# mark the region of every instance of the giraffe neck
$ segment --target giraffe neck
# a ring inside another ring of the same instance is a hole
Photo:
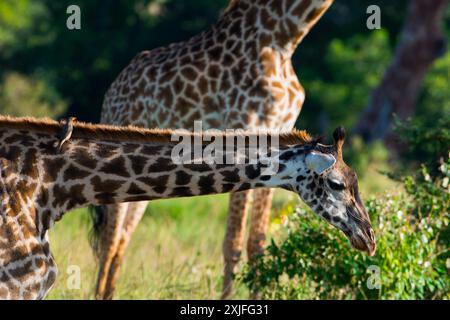
[[[200,142],[200,157],[195,148],[195,140],[199,137],[191,134],[181,135],[182,142],[174,142],[163,139],[147,142],[133,142],[152,130],[145,130],[127,140],[119,140],[80,137],[76,137],[78,128],[74,132],[75,136],[65,143],[61,151],[55,147],[55,135],[8,129],[0,130],[0,141],[4,147],[0,152],[0,156],[5,158],[7,163],[1,167],[3,174],[10,172],[1,182],[7,190],[6,194],[21,201],[10,202],[9,210],[37,218],[38,230],[47,230],[68,211],[91,204],[95,205],[137,201],[224,193],[264,187],[277,187],[288,188],[293,173],[297,173],[301,162],[296,164],[295,170],[289,164],[289,155],[300,153],[311,147],[311,142],[304,142],[294,146],[286,145],[278,145],[277,135],[270,136],[269,146],[256,148],[257,135],[247,136],[241,133],[226,135],[219,133],[210,135],[208,141],[215,141],[208,144]],[[212,145],[223,151],[214,158],[211,149]],[[186,151],[186,140],[194,145],[192,151]],[[179,158],[183,154],[189,157]]]
[[[206,157],[198,158],[193,151],[189,161],[174,158],[178,153],[180,145],[171,143],[143,144],[117,144],[109,142],[98,142],[90,147],[105,155],[97,159],[96,168],[89,169],[91,159],[87,156],[80,156],[77,161],[65,166],[66,170],[61,179],[56,181],[57,195],[61,195],[59,202],[63,205],[55,209],[60,212],[64,212],[90,204],[94,205],[182,197],[216,194],[266,187],[278,187],[287,188],[290,181],[292,168],[288,167],[283,156],[288,152],[275,147],[256,152],[257,156],[251,162],[248,156],[251,152],[249,147],[245,145],[240,158],[234,151],[228,152],[224,151],[223,157],[218,161],[206,156],[208,145],[201,146],[201,154]],[[85,152],[77,146],[77,141],[73,141],[67,147],[65,158],[67,162],[72,162],[73,156]],[[297,146],[299,152],[309,147]]]
[[[290,58],[299,43],[308,33],[328,8],[332,4],[333,0],[278,0],[274,1],[254,0],[232,0],[229,7],[218,23],[220,29],[227,28],[230,36],[234,35],[239,38],[254,39],[260,46],[252,46],[261,50],[266,47],[269,47],[276,51],[280,52],[286,58]]]

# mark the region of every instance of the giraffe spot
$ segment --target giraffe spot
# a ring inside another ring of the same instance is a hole
[[[170,195],[171,196],[180,197],[184,197],[193,196],[193,194],[190,188],[188,187],[174,187]]]
[[[222,187],[222,193],[227,193],[231,191],[231,189],[232,191],[235,185],[234,184],[226,183],[227,184],[223,184]]]
[[[162,176],[154,177],[141,177],[137,179],[138,181],[143,183],[153,188],[160,186],[164,186],[164,188],[166,187],[169,177],[169,175],[160,175]],[[162,192],[158,192],[160,193],[164,192],[163,190]]]
[[[16,280],[20,282],[24,282],[33,274],[32,263],[31,261],[26,261],[23,265],[19,265],[14,268],[9,270],[10,275]],[[24,258],[26,257],[22,257],[22,259]]]
[[[61,157],[58,157],[54,158],[48,158],[43,161],[44,171],[44,182],[52,182],[56,180],[58,176],[58,174],[66,163],[66,160]]]
[[[117,191],[124,183],[124,181],[120,180],[115,180],[107,179],[103,180],[98,176],[96,176],[91,179],[91,183],[93,187],[94,192],[99,193],[113,193]]]
[[[124,202],[132,202],[141,201],[145,201],[153,199],[154,198],[151,198],[147,195],[136,195],[138,196],[133,196],[124,198]]]
[[[87,204],[88,200],[84,197],[83,193],[85,186],[84,184],[77,184],[79,185],[75,185],[70,188],[69,192],[72,196],[68,204],[68,210],[71,209],[82,206]]]
[[[39,231],[44,232],[50,228],[51,220],[51,211],[47,209],[42,212],[41,217],[42,227],[44,229]]]
[[[260,166],[256,165],[257,166],[251,165],[249,165],[245,167],[245,172],[246,176],[250,179],[254,179],[260,176],[261,174],[261,170]]]
[[[305,0],[303,1],[302,1],[292,10],[292,14],[297,17],[302,17],[302,16],[305,12],[307,8],[309,8],[311,4],[311,0]]]
[[[39,207],[40,206],[42,208],[46,206],[48,203],[49,198],[48,189],[44,188],[43,187],[40,191],[39,195],[37,197],[36,201]]]
[[[201,76],[198,81],[197,87],[200,93],[204,94],[208,93],[209,89],[209,83],[206,77],[202,76]]]
[[[212,174],[205,176],[201,176],[199,179],[198,185],[200,189],[201,194],[210,194],[215,192],[214,183],[215,183],[214,174]]]
[[[223,177],[223,181],[228,182],[234,183],[238,183],[240,180],[239,173],[239,169],[235,168],[237,169],[231,170],[224,170],[219,172]]]
[[[272,30],[275,28],[276,24],[277,21],[271,17],[271,16],[267,10],[265,8],[261,10],[260,17],[262,23],[264,28],[268,30]]]
[[[309,188],[307,189],[314,190],[316,187],[316,185],[314,181],[313,181],[305,187]]]
[[[218,46],[211,48],[208,51],[208,53],[210,60],[215,61],[220,61],[220,60],[222,53],[223,50],[222,47]]]
[[[310,12],[306,18],[306,21],[309,23],[315,22],[320,15],[325,11],[327,7],[326,6],[322,6],[324,7],[315,8]]]
[[[65,170],[64,174],[64,178],[63,178],[65,181],[72,180],[82,179],[90,175],[91,173],[85,170],[80,169],[75,166],[72,164]]]
[[[142,156],[134,155],[129,155],[128,157],[130,160],[133,171],[136,175],[138,175],[142,174],[147,161],[147,158]]]
[[[183,91],[185,83],[181,78],[177,76],[173,82],[173,88],[175,93],[178,93]]]
[[[191,175],[190,175],[185,172],[181,170],[175,173],[176,178],[175,183],[178,185],[186,185],[190,182],[191,178]]]
[[[162,146],[157,146],[146,144],[142,147],[141,153],[147,155],[156,155],[160,153],[162,149]]]
[[[323,189],[319,187],[316,191],[315,193],[317,197],[321,197],[323,193]]]
[[[99,170],[101,172],[108,174],[113,174],[118,175],[124,177],[129,177],[130,175],[125,165],[125,161],[123,157],[117,157],[105,163]]]
[[[4,140],[5,143],[8,144],[13,144],[17,142],[18,142],[23,146],[28,147],[32,146],[35,142],[35,139],[26,132],[21,132],[23,133],[17,133],[12,135]]]
[[[197,172],[206,172],[214,170],[208,165],[204,163],[201,164],[188,164],[184,165],[185,168],[192,171]]]
[[[23,166],[21,172],[22,174],[27,176],[35,180],[38,176],[37,159],[37,150],[34,148],[29,148],[25,154],[25,156],[23,162]]]
[[[238,189],[236,190],[238,191],[242,191],[251,189],[251,185],[248,183],[242,183]]]
[[[198,75],[196,70],[193,68],[189,66],[187,67],[186,67],[181,70],[181,74],[188,80],[191,81],[195,81]]]
[[[112,146],[102,144],[98,144],[94,150],[95,150],[95,154],[98,158],[102,159],[106,159],[110,158],[115,155],[117,151],[116,148],[110,147]]]
[[[80,148],[71,154],[71,160],[72,160],[79,165],[91,169],[95,169],[97,165],[98,160],[91,156],[87,150],[83,148]],[[104,157],[100,156],[99,157],[99,158],[104,159]]]
[[[193,85],[189,84],[185,87],[184,93],[187,98],[194,101],[198,101],[200,100],[200,96],[199,95],[196,91],[195,87]]]
[[[169,172],[177,168],[177,165],[171,163],[171,159],[169,158],[158,158],[157,161],[149,166],[148,171],[150,173],[156,173]]]
[[[130,186],[126,192],[127,194],[134,195],[142,195],[147,193],[146,191],[142,189],[137,185],[135,183],[131,183]]]
[[[339,217],[335,216],[332,218],[332,220],[335,224],[336,222],[336,224],[341,222],[341,219]]]

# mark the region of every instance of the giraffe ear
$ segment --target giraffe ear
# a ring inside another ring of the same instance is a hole
[[[336,162],[336,160],[334,156],[330,154],[318,153],[313,151],[306,156],[305,161],[306,167],[314,172],[318,174],[322,174],[325,171],[333,166]]]
[[[333,136],[335,144],[335,149],[337,153],[338,157],[342,158],[342,153],[343,145],[345,141],[346,134],[345,130],[342,126],[337,128],[336,128],[334,132],[333,131]]]

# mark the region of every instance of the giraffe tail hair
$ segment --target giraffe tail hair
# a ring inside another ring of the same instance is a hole
[[[92,222],[92,228],[89,234],[89,239],[90,245],[93,251],[96,258],[99,258],[101,253],[100,241],[103,230],[106,225],[107,213],[107,207],[103,205],[99,206],[89,206],[89,211]]]

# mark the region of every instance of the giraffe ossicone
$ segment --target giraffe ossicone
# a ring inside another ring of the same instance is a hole
[[[233,192],[257,188],[282,188],[295,192],[320,216],[346,234],[352,246],[371,255],[375,253],[375,240],[369,217],[359,196],[356,174],[342,160],[343,135],[339,135],[333,146],[322,145],[304,133],[296,131],[279,135],[279,146],[274,147],[280,155],[273,161],[279,161],[278,172],[273,175],[262,175],[262,163],[224,164],[173,164],[170,153],[176,144],[171,140],[172,130],[157,130],[76,123],[70,139],[60,153],[54,146],[62,125],[56,121],[21,118],[0,117],[0,184],[1,196],[0,233],[0,299],[43,299],[55,281],[57,269],[52,256],[48,239],[48,230],[70,210],[92,204],[96,205]],[[305,160],[314,151],[314,158],[308,166]],[[335,158],[335,162],[329,161],[327,169],[323,165],[325,159]],[[248,131],[241,134],[252,136],[255,132]]]

